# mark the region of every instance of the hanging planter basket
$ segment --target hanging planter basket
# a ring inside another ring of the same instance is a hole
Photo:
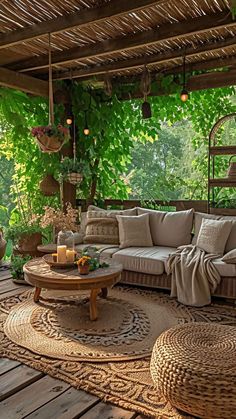
[[[55,180],[55,178],[51,175],[49,174],[44,177],[44,179],[40,182],[39,186],[41,191],[44,196],[52,196],[59,192],[60,191],[60,187],[59,182]]]
[[[68,182],[74,185],[77,185],[81,183],[83,179],[83,175],[80,173],[74,172],[72,172],[68,174],[67,179]]]
[[[39,147],[42,152],[49,153],[58,152],[70,137],[69,129],[60,125],[56,126],[52,125],[42,126],[32,128],[31,132],[33,136],[34,136]]]

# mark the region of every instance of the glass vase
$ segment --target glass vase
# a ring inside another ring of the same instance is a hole
[[[72,231],[68,230],[62,230],[58,233],[57,242],[57,246],[66,246],[68,250],[74,250],[74,234]]]

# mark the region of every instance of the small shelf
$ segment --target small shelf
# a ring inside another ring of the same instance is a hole
[[[209,186],[212,187],[236,187],[236,177],[234,181],[234,179],[224,178],[220,178],[222,179],[209,179]]]
[[[236,146],[213,146],[209,148],[210,155],[233,155],[235,154],[236,156]]]

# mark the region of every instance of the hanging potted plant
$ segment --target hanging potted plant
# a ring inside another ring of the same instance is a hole
[[[72,159],[68,157],[66,157],[61,161],[60,171],[62,178],[72,184],[79,184],[82,182],[84,173],[84,164],[79,161],[75,159]]]
[[[41,126],[33,127],[31,131],[32,135],[34,136],[41,151],[47,153],[58,152],[70,137],[70,133],[69,128],[65,127],[60,124],[56,125],[54,121],[54,112],[53,89],[52,75],[51,44],[51,35],[49,32],[49,124],[45,126]]]
[[[53,152],[58,152],[62,147],[70,138],[70,133],[68,128],[63,126],[59,124],[58,126],[54,125],[42,126],[34,127],[31,131],[32,135],[36,138],[37,143],[41,151],[50,153]]]
[[[39,185],[41,191],[44,196],[53,196],[60,191],[60,187],[59,183],[53,176],[53,175],[48,173],[42,180]]]

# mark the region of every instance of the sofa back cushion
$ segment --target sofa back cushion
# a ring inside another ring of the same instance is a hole
[[[115,216],[121,214],[126,214],[132,216],[136,214],[136,208],[128,210],[104,210],[93,206],[89,206],[87,213],[86,227],[85,230],[84,243],[88,243],[115,244],[119,245],[119,235],[118,222]]]
[[[138,208],[138,214],[143,214],[147,213],[150,217],[150,227],[153,243],[154,245],[158,246],[177,247],[182,245],[186,245],[191,243],[191,235],[193,220],[193,214],[194,210],[192,209],[184,211],[171,212],[167,212],[151,210],[143,208]]]
[[[197,243],[197,239],[203,218],[208,219],[224,221],[230,221],[232,222],[232,226],[230,234],[226,243],[225,250],[225,252],[228,252],[233,249],[236,248],[236,216],[225,216],[209,214],[197,212],[195,212],[194,217],[194,236],[192,240],[192,244],[196,244]]]
[[[119,228],[120,248],[137,247],[149,247],[153,246],[153,244],[150,230],[149,219],[149,214],[142,214],[144,215],[135,216],[117,215],[118,225],[119,223]]]
[[[226,243],[230,234],[232,226],[232,221],[225,221],[215,220],[203,218],[198,236],[196,245],[203,250],[208,253],[222,256],[224,252]]]

